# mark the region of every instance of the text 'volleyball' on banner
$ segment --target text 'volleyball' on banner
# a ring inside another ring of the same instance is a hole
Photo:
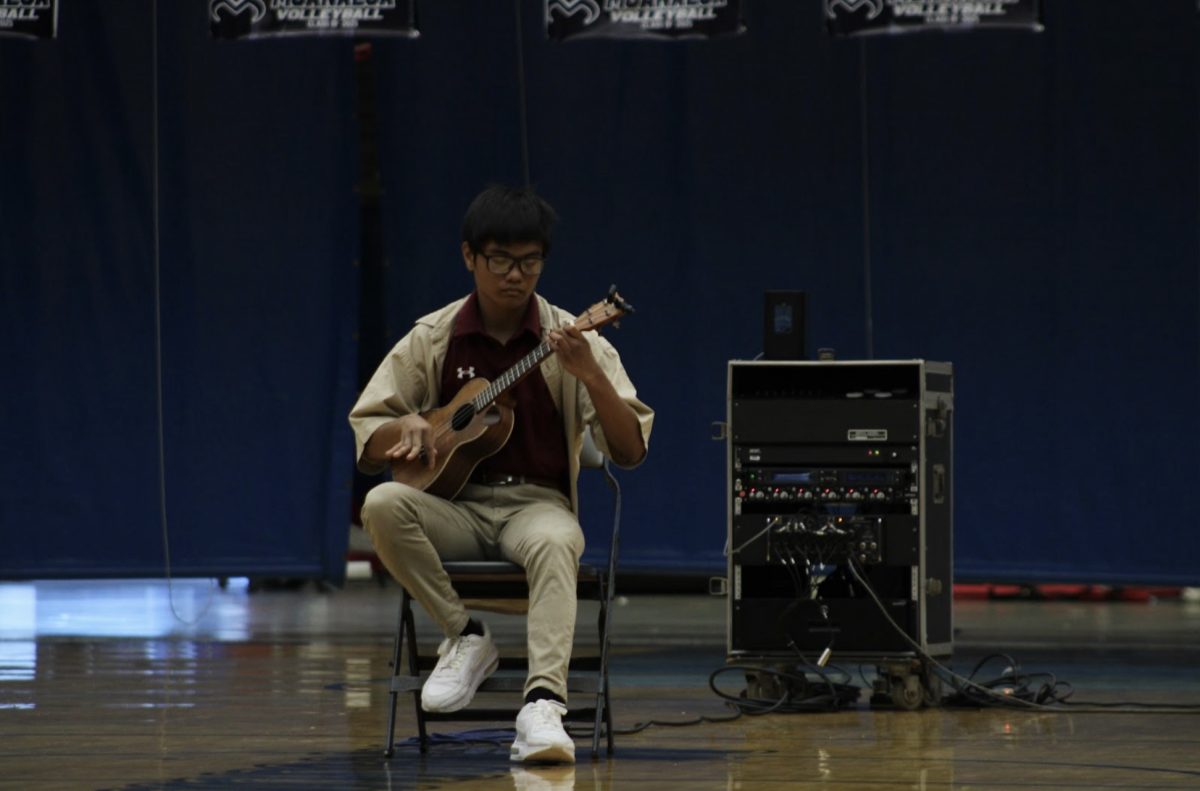
[[[545,17],[548,37],[554,40],[577,38],[694,39],[736,34],[743,31],[740,12],[740,0],[547,0]]]
[[[985,28],[1003,28],[1041,31],[1039,0],[823,0],[827,27],[831,34],[843,36],[916,32],[928,30],[965,30]]]
[[[7,36],[30,38],[52,39],[56,36],[57,24],[58,0],[0,0],[0,37]]]
[[[417,37],[415,0],[208,0],[210,27],[212,37],[227,39],[304,35],[387,35]]]

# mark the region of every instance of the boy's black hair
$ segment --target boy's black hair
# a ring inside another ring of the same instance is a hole
[[[502,244],[521,242],[539,242],[542,246],[544,256],[549,254],[553,230],[558,218],[554,209],[530,187],[516,187],[501,185],[490,185],[476,196],[468,208],[463,221],[462,237],[472,251],[480,252],[485,244],[490,241]]]

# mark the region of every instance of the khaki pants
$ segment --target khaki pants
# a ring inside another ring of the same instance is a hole
[[[534,485],[493,487],[467,484],[455,500],[449,501],[397,482],[387,482],[370,490],[362,507],[362,521],[382,562],[394,577],[433,618],[447,637],[457,636],[470,620],[440,561],[509,560],[525,568],[530,591],[527,630],[529,672],[524,692],[542,686],[566,700],[566,682],[576,615],[576,585],[579,559],[584,549],[584,536],[567,497],[556,490]]]

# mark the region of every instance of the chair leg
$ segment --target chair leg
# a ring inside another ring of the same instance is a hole
[[[411,598],[406,590],[402,596],[403,610],[403,629],[407,646],[407,660],[409,675],[415,677],[420,675],[419,658],[415,626],[415,620],[411,605]],[[419,749],[422,754],[427,753],[429,742],[427,731],[425,714],[420,701],[420,688],[413,690],[414,709],[417,722],[419,742]]]
[[[393,688],[389,693],[389,712],[387,724],[384,757],[391,758],[394,754],[394,743],[397,699],[399,693]],[[391,663],[393,678],[400,675],[400,664],[402,648],[404,638],[405,614],[405,608],[403,598],[394,641],[393,653]]]
[[[607,680],[603,668],[599,672],[599,684],[596,696],[591,755],[594,760],[599,757],[599,744],[602,725],[608,719],[607,704]]]
[[[599,681],[596,700],[592,747],[592,755],[595,760],[599,754],[599,743],[602,726],[606,734],[607,754],[613,755],[613,743],[612,722],[609,695],[608,660],[609,648],[608,621],[608,599],[602,594],[600,598],[600,610],[598,618],[598,628],[600,643]]]
[[[607,666],[604,672],[604,708],[607,755],[612,756],[614,752],[614,739],[613,724],[609,694],[609,688],[607,676]]]

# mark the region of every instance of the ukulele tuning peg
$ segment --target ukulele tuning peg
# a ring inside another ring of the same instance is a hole
[[[617,291],[617,286],[612,284],[608,292],[607,301],[618,309],[624,313],[631,313],[635,312],[633,306],[624,300]]]

